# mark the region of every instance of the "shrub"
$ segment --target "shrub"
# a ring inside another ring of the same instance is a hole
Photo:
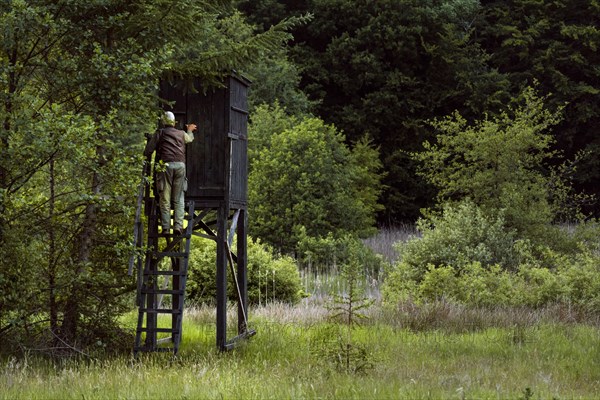
[[[409,264],[404,262],[399,262],[390,267],[381,290],[383,299],[387,303],[395,304],[412,299],[416,299],[418,296],[417,290],[418,284],[422,276],[418,270]]]
[[[300,278],[295,261],[287,256],[279,257],[274,254],[271,248],[258,240],[254,241],[250,238],[248,242],[248,299],[250,303],[261,303],[269,301],[277,301],[291,303],[297,303],[303,295]],[[211,240],[194,237],[189,263],[188,297],[191,301],[212,303],[216,295],[216,277],[215,273],[216,257],[216,243]],[[237,299],[236,289],[228,266],[228,298]]]
[[[426,219],[418,220],[417,227],[423,237],[414,237],[406,242],[397,244],[397,248],[401,261],[415,268],[421,275],[425,274],[428,265],[439,266],[444,265],[453,267],[459,270],[466,265],[477,261],[484,266],[488,266],[497,264],[506,269],[515,269],[518,264],[519,255],[514,246],[515,242],[514,232],[505,228],[502,215],[492,218],[487,216],[472,202],[466,200],[455,206],[447,205],[441,215],[431,215]]]
[[[559,267],[557,273],[559,282],[562,289],[562,299],[566,302],[596,310],[600,308],[600,257],[585,252],[577,256],[576,262]]]
[[[499,265],[493,265],[486,269],[478,262],[474,262],[465,266],[462,273],[459,277],[457,283],[457,299],[466,304],[476,306],[484,306],[509,305],[514,303],[515,275],[502,269]]]
[[[438,266],[428,265],[425,273],[421,275],[407,263],[397,263],[389,274],[382,291],[385,302],[389,304],[396,304],[409,300],[419,304],[443,298],[465,305],[489,307],[498,306],[526,306],[537,308],[555,303],[561,303],[585,309],[596,310],[600,305],[600,257],[589,252],[583,252],[574,257],[557,256],[549,262],[555,264],[562,263],[559,267],[548,268],[541,263],[525,263],[520,265],[517,272],[506,271],[498,265],[485,267],[477,261],[463,266],[459,269],[448,266]]]
[[[441,266],[437,267],[431,264],[427,265],[427,271],[420,283],[418,289],[420,297],[427,299],[435,300],[445,298],[455,298],[455,295],[457,287],[457,280],[454,268],[450,266]]]
[[[542,267],[533,267],[526,265],[522,265],[517,275],[522,278],[523,285],[518,292],[518,297],[521,304],[536,307],[560,300],[561,288],[556,275],[552,270]]]
[[[250,136],[259,138],[249,142],[248,208],[254,219],[249,229],[252,236],[260,238],[283,253],[296,253],[302,228],[312,237],[326,236],[330,231],[339,236],[347,232],[365,237],[374,234],[376,213],[383,208],[377,202],[382,190],[383,173],[377,149],[366,139],[356,142],[352,148],[347,145],[345,135],[336,128],[317,118],[307,117],[298,120],[294,117],[288,117],[279,109],[259,108],[253,116],[253,123],[249,126]]]
[[[511,108],[495,117],[489,117],[470,123],[458,113],[432,123],[438,132],[435,143],[424,142],[424,152],[413,155],[415,159],[421,162],[421,174],[438,189],[438,205],[470,198],[489,215],[502,214],[508,226],[521,236],[542,244],[549,237],[547,227],[558,214],[560,205],[553,202],[560,199],[563,203],[569,187],[558,177],[546,173],[549,160],[558,156],[552,149],[554,138],[549,130],[561,120],[561,110],[549,111],[544,104],[545,98],[538,97],[533,88],[526,88],[522,94],[520,104],[515,108]]]

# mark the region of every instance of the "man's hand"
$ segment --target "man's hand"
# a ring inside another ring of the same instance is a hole
[[[196,124],[192,123],[190,124],[186,124],[186,128],[188,132],[191,132],[197,129],[197,128]]]

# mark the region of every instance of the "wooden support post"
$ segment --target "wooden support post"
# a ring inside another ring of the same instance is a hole
[[[217,222],[216,277],[216,300],[217,304],[216,315],[216,341],[217,347],[221,350],[226,350],[227,311],[227,265],[228,261],[227,237],[227,231],[226,227],[227,223],[228,210],[225,203],[221,203],[218,212]]]
[[[246,210],[239,210],[240,214],[238,219],[237,228],[237,274],[238,286],[240,294],[240,300],[238,303],[238,334],[242,334],[246,332],[248,328],[246,319],[248,314],[247,270],[247,215]]]

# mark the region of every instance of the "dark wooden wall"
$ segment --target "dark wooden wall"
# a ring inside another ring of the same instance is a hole
[[[186,199],[197,201],[199,205],[214,202],[226,201],[234,209],[245,209],[247,202],[247,121],[248,117],[247,94],[249,82],[242,77],[232,75],[226,79],[224,88],[208,89],[205,94],[196,83],[196,93],[189,89],[181,82],[161,82],[160,97],[175,104],[164,107],[165,111],[170,110],[176,115],[178,129],[185,129],[185,124],[195,122],[198,126],[194,141],[187,145],[187,154],[186,161],[188,184]]]

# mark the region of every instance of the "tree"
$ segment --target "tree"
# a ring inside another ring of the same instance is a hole
[[[375,213],[378,209],[377,199],[381,189],[381,172],[376,150],[368,148],[368,142],[359,143],[355,152],[345,145],[345,137],[333,127],[316,118],[306,117],[297,121],[294,117],[285,117],[282,109],[276,107],[273,112],[267,107],[259,107],[255,114],[250,128],[249,137],[259,138],[257,145],[250,141],[249,210],[252,216],[252,223],[249,230],[252,235],[260,238],[286,253],[295,252],[300,236],[305,234],[312,237],[325,237],[330,232],[337,236],[343,233],[366,235],[372,232],[375,220]],[[277,124],[270,124],[272,112],[277,113],[283,120]],[[283,126],[286,130],[274,130]]]
[[[385,179],[386,188],[382,200],[386,211],[380,215],[380,221],[393,222],[416,219],[421,207],[430,204],[434,191],[415,173],[416,165],[407,153],[420,149],[420,143],[432,135],[425,120],[445,115],[457,109],[468,119],[485,110],[497,110],[506,99],[503,91],[508,84],[497,71],[487,65],[488,56],[474,40],[473,22],[480,10],[479,2],[472,0],[451,1],[441,0],[415,1],[410,0],[360,1],[336,0],[317,0],[295,3],[293,8],[288,1],[242,2],[244,11],[250,15],[252,21],[267,26],[275,11],[290,14],[308,12],[315,14],[312,23],[297,28],[291,53],[302,72],[301,87],[316,104],[315,113],[328,123],[334,124],[345,132],[349,142],[354,142],[367,133],[381,150],[382,161],[388,174]]]
[[[249,65],[245,70],[249,78],[253,81],[252,89],[249,93],[249,110],[251,114],[256,107],[262,104],[273,105],[278,102],[289,114],[298,115],[309,113],[314,105],[300,88],[301,70],[295,62],[291,60],[288,49],[281,49],[274,52],[268,57],[264,57]],[[238,8],[246,13],[248,20],[255,24],[254,29],[260,32],[266,31],[284,16],[291,16],[286,5],[275,0],[267,0],[265,1],[239,1]],[[303,13],[301,20],[307,22],[312,18],[311,14]],[[294,2],[292,6],[297,7],[300,2]]]
[[[514,96],[535,80],[539,83],[538,89],[542,95],[553,94],[548,100],[547,106],[552,109],[564,106],[564,117],[554,132],[556,139],[554,147],[563,151],[568,158],[572,158],[582,150],[589,151],[589,156],[581,160],[575,179],[577,189],[600,195],[598,183],[600,176],[599,159],[600,139],[596,133],[596,128],[600,123],[600,111],[597,106],[600,100],[600,90],[597,83],[600,79],[600,72],[596,66],[600,63],[598,49],[600,37],[599,24],[600,4],[594,0],[544,2],[528,0],[512,0],[508,1],[485,1],[483,11],[475,21],[476,39],[491,57],[488,62],[490,67],[498,69],[510,82],[509,93]],[[597,203],[593,211],[599,212]]]
[[[82,346],[108,340],[108,330],[116,328],[115,319],[127,307],[134,285],[124,275],[133,216],[135,183],[139,175],[143,133],[152,131],[159,113],[157,93],[158,79],[171,77],[201,77],[206,84],[217,84],[227,72],[277,48],[290,37],[286,30],[294,21],[283,22],[263,34],[238,38],[234,32],[245,29],[244,22],[227,1],[216,0],[207,2],[163,0],[125,1],[73,1],[65,2],[18,0],[0,5],[0,17],[5,33],[0,49],[1,125],[0,131],[0,284],[3,294],[0,304],[0,333],[17,332],[16,327],[24,327],[29,334],[26,339],[12,333],[12,339],[36,340],[31,333],[34,327],[51,339]]]
[[[530,88],[523,93],[524,104],[498,116],[487,118],[470,125],[457,112],[453,116],[433,123],[438,132],[435,143],[425,142],[423,151],[414,155],[421,164],[423,176],[438,189],[437,201],[439,205],[470,199],[489,216],[505,215],[507,229],[515,229],[521,238],[536,239],[547,238],[548,227],[558,213],[560,204],[553,204],[554,195],[553,188],[565,188],[554,184],[553,176],[548,173],[547,164],[555,154],[551,148],[554,141],[550,129],[560,121],[560,113],[547,110],[544,106],[544,98],[536,97],[534,89]]]
[[[249,66],[246,71],[253,83],[248,97],[250,114],[252,114],[256,107],[262,104],[273,106],[277,104],[281,105],[286,112],[293,115],[301,115],[308,114],[314,106],[313,102],[309,101],[307,95],[299,89],[300,79],[300,72],[298,67],[290,60],[286,51],[282,49],[271,56],[261,59],[259,63],[255,63]]]

